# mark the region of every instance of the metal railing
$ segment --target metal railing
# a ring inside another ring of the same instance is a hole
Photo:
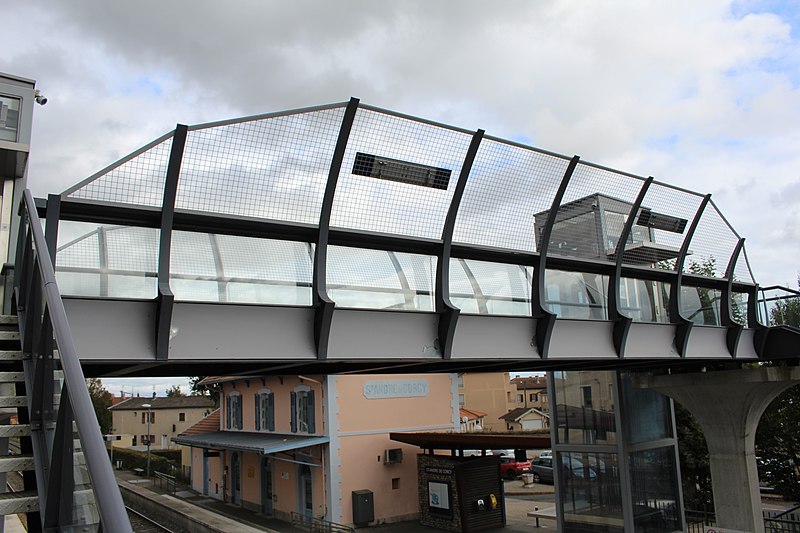
[[[799,505],[792,508],[781,512],[763,510],[764,529],[765,533],[800,533],[800,515],[795,513],[800,507]],[[686,510],[685,513],[688,533],[704,533],[707,526],[716,526],[715,512],[711,511],[704,511]]]
[[[297,527],[305,529],[312,533],[355,533],[355,528],[349,526],[343,525],[317,518],[309,517],[293,511],[290,518],[292,528]]]
[[[76,525],[89,526],[107,532],[131,533],[132,530],[99,427],[54,273],[53,252],[56,243],[46,240],[31,192],[25,189],[20,210],[20,223],[15,262],[14,291],[21,338],[34,459],[42,525],[45,531],[62,530]],[[75,423],[84,460],[75,467],[73,422]],[[57,364],[63,372],[59,404],[56,415],[55,401],[57,381],[53,378]],[[90,486],[93,499],[80,498],[76,487],[81,484]]]

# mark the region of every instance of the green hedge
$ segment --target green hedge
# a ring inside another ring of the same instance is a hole
[[[121,460],[123,469],[130,470],[137,468],[146,469],[147,463],[147,452],[143,452],[124,448],[114,448],[113,457],[114,463]],[[180,451],[177,451],[178,461],[172,461],[151,450],[150,461],[150,472],[161,472],[170,475],[174,475],[180,468]]]
[[[181,450],[177,449],[171,449],[167,450],[151,450],[151,454],[158,455],[168,460],[177,465],[180,465],[181,461]]]

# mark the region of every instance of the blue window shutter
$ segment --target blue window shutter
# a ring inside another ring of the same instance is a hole
[[[297,396],[296,392],[292,391],[290,399],[291,399],[291,432],[296,434],[297,430],[297,405],[296,407]]]
[[[259,394],[254,395],[255,401],[255,407],[254,411],[255,415],[255,430],[258,431],[261,429],[261,408],[260,410],[261,404],[261,395]]]
[[[268,393],[268,431],[275,431],[275,425],[274,402],[274,393]]]
[[[226,427],[227,429],[231,429],[232,425],[231,424],[231,413],[232,415],[231,400],[232,400],[231,396],[227,396],[226,399]]]
[[[307,392],[308,410],[307,408],[308,418],[307,425],[309,433],[315,433],[315,412],[314,395],[314,391],[312,390]]]
[[[237,418],[237,429],[243,429],[242,400],[242,396],[238,396],[236,404]]]

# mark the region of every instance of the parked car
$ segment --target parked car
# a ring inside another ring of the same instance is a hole
[[[533,460],[531,468],[535,483],[554,483],[553,456],[540,456]],[[590,481],[596,478],[597,474],[594,468],[585,466],[582,462],[576,459],[572,459],[568,464],[562,464],[566,476],[575,479],[584,479],[588,477]]]
[[[531,472],[532,466],[530,461],[518,461],[512,456],[501,455],[500,470],[501,477],[508,479],[515,479],[519,476]]]

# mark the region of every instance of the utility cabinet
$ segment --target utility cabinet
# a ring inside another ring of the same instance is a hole
[[[365,526],[374,521],[374,501],[373,492],[366,489],[352,491],[353,519],[354,526]]]

